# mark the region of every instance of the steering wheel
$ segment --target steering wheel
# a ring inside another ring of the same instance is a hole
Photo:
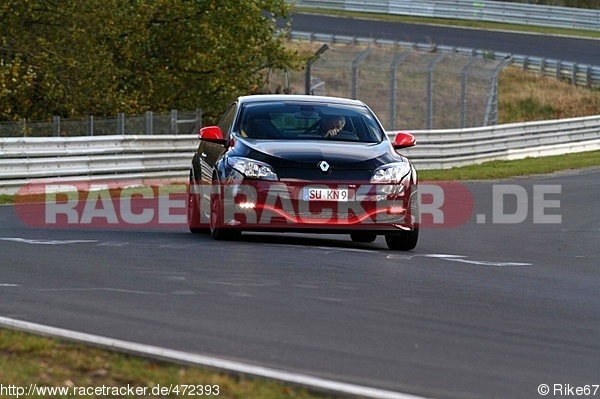
[[[330,138],[337,139],[357,141],[360,139],[356,133],[350,131],[342,130],[336,135]]]

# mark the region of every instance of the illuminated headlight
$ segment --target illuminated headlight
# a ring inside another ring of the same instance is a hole
[[[244,178],[266,180],[278,180],[278,177],[271,166],[263,162],[241,157],[232,157],[228,159],[229,165],[244,176]]]
[[[378,168],[374,173],[371,179],[371,183],[400,183],[404,177],[411,173],[411,168],[407,162],[398,162],[396,163],[388,164]]]

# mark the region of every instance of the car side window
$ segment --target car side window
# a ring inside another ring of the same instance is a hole
[[[221,130],[223,134],[226,138],[230,135],[235,116],[237,107],[237,103],[232,103],[229,107],[225,112],[218,125]]]

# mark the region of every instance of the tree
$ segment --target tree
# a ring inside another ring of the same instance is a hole
[[[290,6],[285,0],[4,0],[0,6],[0,47],[6,50],[0,57],[0,118],[5,120],[21,118],[46,119],[52,115],[70,117],[88,114],[113,115],[118,112],[137,113],[150,109],[161,113],[172,108],[185,109],[203,108],[205,116],[212,120],[235,96],[251,93],[262,85],[265,68],[288,68],[297,66],[300,58],[284,46],[284,36],[274,24],[275,17],[286,17]]]

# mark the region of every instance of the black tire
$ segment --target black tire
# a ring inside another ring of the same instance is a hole
[[[377,235],[373,233],[363,232],[359,232],[361,233],[351,233],[350,236],[353,242],[367,243],[371,243],[375,241],[377,237]]]
[[[410,231],[403,231],[398,235],[386,235],[385,237],[386,243],[389,249],[394,250],[407,251],[412,250],[416,247],[418,240],[419,233],[419,229],[415,228],[414,230]]]
[[[229,227],[224,227],[223,222],[223,216],[224,214],[222,206],[222,196],[220,193],[217,195],[211,195],[210,206],[210,233],[213,239],[218,240],[234,240],[240,238],[241,232],[237,229]]]

